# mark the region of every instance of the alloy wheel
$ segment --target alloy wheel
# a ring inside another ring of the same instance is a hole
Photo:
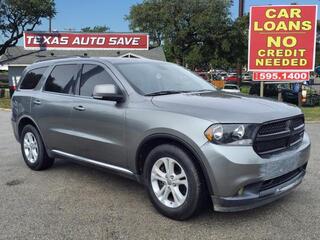
[[[172,208],[176,208],[180,206],[185,202],[188,192],[188,182],[186,174],[182,167],[177,161],[172,158],[168,157],[164,157],[157,160],[154,164],[151,171],[151,183],[153,191],[156,196],[161,203],[168,207]]]
[[[38,144],[35,135],[31,132],[27,132],[24,137],[23,144],[24,149],[24,153],[28,161],[33,164],[34,163],[37,161],[38,155]]]

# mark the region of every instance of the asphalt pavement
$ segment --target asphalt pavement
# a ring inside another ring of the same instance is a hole
[[[270,239],[320,239],[320,124],[307,124],[307,131],[310,135],[312,142],[311,157],[304,182],[290,194],[284,198],[265,206],[252,210],[235,213],[217,213],[210,210],[205,211],[196,217],[184,222],[174,221],[162,216],[153,208],[143,187],[137,183],[122,177],[93,168],[85,167],[59,158],[51,169],[39,172],[33,171],[26,167],[20,152],[20,147],[13,137],[10,121],[10,112],[0,111],[0,239],[101,239]]]

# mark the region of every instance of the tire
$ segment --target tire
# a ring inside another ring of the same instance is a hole
[[[199,212],[201,204],[203,203],[206,195],[203,179],[189,155],[182,149],[174,145],[164,144],[156,147],[148,154],[144,166],[144,181],[151,201],[157,210],[164,215],[172,219],[179,220],[186,220]],[[158,196],[154,193],[158,191]]]
[[[53,165],[54,161],[54,159],[49,157],[47,154],[44,144],[39,133],[35,127],[31,125],[27,125],[23,128],[20,141],[21,145],[21,149],[24,160],[28,167],[32,169],[37,171],[42,170],[49,168]]]

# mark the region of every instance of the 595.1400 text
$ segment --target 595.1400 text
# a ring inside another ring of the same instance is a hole
[[[308,81],[310,76],[310,73],[308,72],[253,72],[253,78],[251,78],[255,81]]]

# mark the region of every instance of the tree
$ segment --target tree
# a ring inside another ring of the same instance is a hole
[[[104,33],[110,31],[110,28],[105,25],[96,25],[98,26],[90,27],[85,27],[81,29],[82,32],[93,33],[95,32],[100,33]]]
[[[319,66],[320,64],[320,20],[318,20],[317,23],[317,30],[316,45],[316,52],[315,63],[315,67]]]
[[[235,46],[230,38],[230,33],[234,33],[233,28],[234,21],[232,21],[230,11],[231,1],[225,0],[205,0],[207,1],[197,0],[192,1],[184,0],[144,0],[142,3],[136,4],[131,7],[129,15],[124,18],[129,21],[129,26],[131,30],[149,33],[153,46],[159,46],[163,44],[167,59],[183,65],[188,64],[191,68],[198,67],[208,67],[208,63],[212,63],[219,66],[219,62],[226,66],[235,60],[233,54]],[[241,38],[236,42],[245,41],[245,36]],[[242,22],[236,23],[242,26]],[[243,42],[239,46],[244,46]]]
[[[230,32],[228,33],[232,51],[229,54],[229,61],[233,61],[234,63],[238,63],[242,66],[241,67],[247,64],[248,50],[248,45],[249,23],[249,15],[245,15],[242,17],[240,17],[235,20],[232,25]]]
[[[142,3],[131,6],[129,15],[127,15],[123,18],[129,22],[129,28],[135,32],[144,32],[149,33],[150,41],[152,46],[155,47],[160,46],[162,41],[164,27],[166,22],[164,20],[165,16],[164,7],[162,2],[158,0],[149,0]]]
[[[5,39],[0,45],[0,55],[4,54],[7,48],[10,47],[15,46],[20,38],[23,37],[23,31],[32,31],[37,25],[41,24],[41,19],[45,18],[54,17],[56,13],[54,0],[0,0],[0,30]]]

